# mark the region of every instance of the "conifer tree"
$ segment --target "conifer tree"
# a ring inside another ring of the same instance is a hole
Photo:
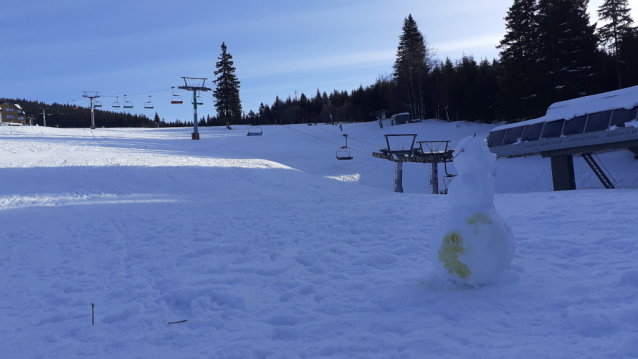
[[[213,81],[217,84],[213,94],[217,101],[215,105],[217,112],[217,118],[223,123],[232,124],[240,121],[242,116],[242,108],[239,93],[240,84],[235,73],[236,69],[233,65],[232,56],[228,51],[224,41],[221,46],[222,52],[216,65],[217,70],[213,73],[218,77]]]
[[[618,78],[618,87],[622,88],[619,53],[619,49],[622,39],[627,37],[634,29],[632,26],[633,21],[630,15],[630,11],[627,0],[605,0],[603,4],[599,7],[598,12],[599,19],[605,21],[609,22],[598,29],[598,33],[604,46],[610,51],[615,60]]]
[[[539,46],[538,42],[539,26],[537,13],[538,9],[537,0],[515,0],[505,18],[507,32],[497,48],[500,49],[500,58],[501,64],[499,74],[501,104],[500,115],[507,119],[525,119],[537,117],[545,110],[544,106],[538,104],[539,84],[537,80],[539,75],[537,63]]]
[[[634,86],[638,85],[638,30],[633,29],[633,31],[626,33],[621,40],[619,47],[619,52],[618,57],[622,63],[621,71],[623,75],[623,85],[626,87]]]
[[[413,118],[425,119],[425,82],[430,69],[431,58],[432,54],[423,35],[419,30],[415,21],[410,14],[404,21],[402,33],[397,51],[397,57],[393,67],[394,71],[393,75],[398,87],[404,94],[410,112]]]
[[[594,78],[597,74],[600,61],[600,53],[597,46],[598,40],[595,34],[595,25],[590,25],[587,10],[588,0],[539,0],[539,28],[538,39],[539,46],[538,63],[540,67],[539,79],[545,80],[544,89],[542,100],[546,106],[554,102],[565,100],[587,95],[595,92],[595,83]]]

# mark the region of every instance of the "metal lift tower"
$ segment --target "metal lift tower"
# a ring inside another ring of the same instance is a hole
[[[403,169],[403,162],[428,163],[431,165],[430,172],[430,194],[439,194],[438,183],[438,163],[445,163],[453,161],[453,151],[449,146],[450,141],[418,141],[418,147],[414,146],[417,134],[393,134],[391,135],[385,135],[386,139],[387,148],[379,150],[381,151],[371,153],[375,157],[396,162],[394,192],[403,193],[402,179]],[[411,137],[409,149],[400,149],[392,150],[390,144],[389,137]],[[453,177],[446,173],[446,177]]]
[[[194,127],[194,131],[192,134],[192,140],[199,140],[198,126],[197,103],[197,91],[211,91],[211,89],[204,86],[205,82],[208,78],[201,78],[181,77],[185,80],[185,85],[177,88],[186,90],[193,91],[193,97],[194,115],[193,119]]]
[[[94,99],[99,98],[98,92],[88,91],[84,91],[84,93],[83,97],[88,98],[91,100],[91,129],[95,129],[94,116]]]
[[[43,116],[43,124],[45,128],[46,126],[46,113],[45,109],[42,109],[43,112],[38,114],[44,115]]]

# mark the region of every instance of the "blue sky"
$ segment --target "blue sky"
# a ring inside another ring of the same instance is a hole
[[[455,0],[451,1],[413,0],[378,1],[374,0],[326,1],[263,1],[247,0],[225,1],[60,1],[46,2],[29,0],[12,3],[11,16],[3,15],[0,26],[5,41],[0,50],[0,58],[5,70],[0,83],[0,97],[21,98],[48,102],[87,104],[81,97],[83,90],[99,91],[106,110],[118,95],[122,103],[124,93],[135,104],[132,113],[144,113],[151,117],[157,112],[168,121],[192,119],[192,107],[185,98],[184,105],[170,105],[170,87],[183,85],[181,76],[208,77],[211,87],[221,43],[225,42],[234,59],[241,85],[240,94],[246,113],[261,102],[272,104],[277,94],[281,98],[294,97],[295,90],[312,97],[317,91],[348,90],[372,84],[378,76],[390,74],[404,18],[411,14],[439,58],[459,59],[465,54],[491,59],[498,56],[497,44],[505,32],[504,17],[513,0]],[[211,97],[204,97],[204,105],[199,107],[199,115],[215,114],[214,102]],[[594,0],[589,3],[592,21],[596,20],[595,10],[603,0]],[[630,0],[633,18],[637,20],[638,0]],[[144,110],[143,103],[149,100],[150,94],[156,109]]]

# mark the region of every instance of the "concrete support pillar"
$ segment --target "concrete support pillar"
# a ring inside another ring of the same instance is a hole
[[[398,161],[397,163],[396,161],[396,171],[395,175],[394,192],[401,193],[403,193],[402,178],[403,165],[402,161]]]
[[[430,186],[431,194],[439,194],[438,181],[438,163],[434,162],[433,161],[430,165]]]
[[[551,165],[553,185],[554,191],[572,190],[576,190],[575,179],[575,175],[573,161],[573,155],[560,155],[551,157]]]

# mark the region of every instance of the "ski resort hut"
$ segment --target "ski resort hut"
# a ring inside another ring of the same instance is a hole
[[[406,112],[407,113],[402,113],[396,114],[392,116],[392,123],[395,125],[405,124],[411,120],[411,118],[410,114]]]
[[[10,102],[6,100],[0,100],[0,113],[1,121],[3,125],[24,125],[26,121],[26,116],[24,110],[18,105]]]

